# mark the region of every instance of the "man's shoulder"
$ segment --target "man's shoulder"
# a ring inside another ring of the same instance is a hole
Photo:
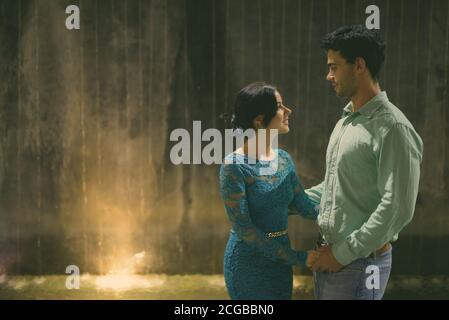
[[[389,101],[387,101],[382,103],[382,104],[375,116],[373,120],[374,120],[381,131],[387,131],[394,126],[401,125],[409,128],[414,130],[413,126],[402,110],[399,109],[396,105]]]

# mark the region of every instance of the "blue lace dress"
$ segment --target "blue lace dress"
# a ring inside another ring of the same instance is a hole
[[[228,155],[220,169],[219,177],[220,183],[220,191],[232,228],[225,252],[224,259],[224,274],[226,286],[231,299],[291,299],[293,282],[293,273],[292,266],[304,267],[307,256],[307,251],[297,251],[291,248],[289,237],[286,233],[288,225],[288,216],[289,206],[295,212],[308,219],[317,219],[319,205],[308,198],[296,173],[295,166],[289,154],[285,150],[275,149],[276,157],[270,161],[257,160],[251,159],[257,163],[251,164],[247,156],[234,153]],[[270,165],[273,170],[271,174],[261,174],[261,169],[269,170]]]

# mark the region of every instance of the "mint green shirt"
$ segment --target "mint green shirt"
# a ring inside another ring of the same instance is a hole
[[[356,112],[352,112],[352,101],[345,107],[343,116],[336,125],[331,135],[326,154],[326,172],[324,182],[306,191],[310,198],[320,203],[320,211],[317,221],[324,239],[331,245],[334,256],[342,265],[346,265],[356,259],[368,256],[388,242],[397,240],[399,231],[412,220],[418,189],[423,148],[422,140],[404,114],[389,101],[385,92],[381,92],[364,105]]]

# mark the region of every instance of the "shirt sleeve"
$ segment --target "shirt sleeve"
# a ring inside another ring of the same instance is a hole
[[[316,220],[319,212],[319,202],[314,201],[305,193],[304,188],[298,175],[297,174],[295,166],[291,158],[289,158],[290,166],[290,174],[294,195],[293,201],[289,204],[289,210],[295,214],[298,214],[307,219]]]
[[[377,187],[381,200],[376,209],[370,216],[367,222],[348,236],[345,241],[333,245],[332,250],[335,257],[343,266],[360,257],[366,257],[389,241],[410,222],[413,216],[419,186],[420,166],[422,159],[423,145],[421,139],[414,129],[402,124],[396,124],[384,135],[380,146],[377,167]]]
[[[288,265],[295,266],[293,265],[304,267],[307,259],[307,251],[297,251],[292,249],[289,244],[283,244],[273,238],[266,237],[268,236],[254,225],[250,217],[243,174],[238,164],[223,164],[220,170],[220,193],[224,203],[226,211],[233,229],[240,238],[251,247],[260,252],[273,261],[281,262]]]
[[[320,203],[322,197],[324,185],[324,181],[321,182],[321,183],[315,186],[305,190],[306,193],[309,197],[311,199],[317,203]]]

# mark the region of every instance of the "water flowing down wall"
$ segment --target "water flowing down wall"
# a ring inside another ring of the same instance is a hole
[[[173,165],[170,160],[170,133],[177,128],[191,129],[193,120],[201,120],[202,129],[225,128],[218,115],[231,110],[233,99],[238,89],[255,80],[264,80],[277,85],[287,105],[292,106],[291,134],[280,138],[280,144],[292,154],[305,185],[311,186],[323,180],[325,152],[329,136],[346,102],[336,98],[326,81],[326,57],[319,47],[320,37],[342,25],[366,22],[365,8],[370,4],[378,4],[381,16],[381,30],[387,44],[387,57],[380,81],[390,98],[407,116],[424,139],[425,149],[420,190],[414,220],[402,233],[395,247],[394,274],[449,274],[449,262],[445,248],[449,243],[449,160],[448,145],[449,2],[444,0],[377,1],[275,0],[242,1],[238,0],[0,0],[0,64],[2,79],[0,86],[0,269],[15,274],[62,274],[68,265],[77,265],[85,273],[132,272],[198,273],[222,273],[222,257],[230,226],[218,195],[217,165]],[[296,248],[307,248],[313,245],[317,230],[313,224],[291,217],[290,232]],[[79,5],[81,15],[81,30],[67,30],[65,8],[71,4]]]

